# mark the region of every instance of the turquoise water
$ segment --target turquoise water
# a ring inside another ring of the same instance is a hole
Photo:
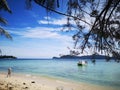
[[[88,59],[88,65],[83,67],[77,66],[77,64],[78,60],[57,60],[47,59],[41,60],[43,59],[38,60],[30,59],[32,60],[27,60],[21,59],[23,60],[0,60],[0,71],[3,72],[7,72],[7,69],[10,67],[12,67],[13,72],[16,73],[31,74],[36,75],[40,75],[50,77],[54,77],[58,78],[71,80],[73,81],[89,83],[101,85],[110,86],[120,87],[120,63],[117,63],[113,61],[109,62],[105,62],[105,60],[97,60],[96,64],[91,63]]]

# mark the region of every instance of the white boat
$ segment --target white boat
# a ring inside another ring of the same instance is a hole
[[[82,60],[78,62],[77,65],[79,66],[83,66],[87,65],[87,61],[84,61]]]

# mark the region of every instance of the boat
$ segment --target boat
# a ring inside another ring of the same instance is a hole
[[[91,60],[93,64],[94,63],[97,61],[94,59]]]
[[[86,66],[87,65],[87,61],[84,61],[82,60],[78,62],[77,65],[80,66]]]

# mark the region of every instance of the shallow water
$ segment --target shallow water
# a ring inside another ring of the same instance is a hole
[[[40,59],[36,60],[35,59],[27,60],[24,59],[20,60],[0,60],[0,71],[7,72],[7,70],[10,66],[12,68],[12,72],[17,73],[30,74],[34,75],[38,75],[50,77],[54,77],[58,78],[71,80],[75,81],[80,82],[90,83],[99,85],[110,86],[120,87],[120,63],[117,63],[113,61],[109,62],[105,62],[105,60],[97,60],[96,64],[91,63],[90,59],[89,61],[88,59],[88,65],[83,67],[77,66],[77,64],[78,60],[68,60],[64,59],[59,60],[45,59],[44,60]]]

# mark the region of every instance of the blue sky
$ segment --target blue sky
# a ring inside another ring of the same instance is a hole
[[[5,55],[13,55],[20,58],[50,58],[54,56],[59,56],[59,54],[69,54],[69,50],[66,48],[68,47],[72,48],[74,44],[71,36],[75,33],[76,33],[76,30],[74,30],[70,32],[62,32],[62,25],[65,24],[66,24],[66,17],[54,13],[50,13],[47,18],[47,15],[46,10],[43,8],[34,3],[32,3],[32,8],[31,10],[27,10],[25,4],[25,0],[8,0],[8,4],[12,11],[12,15],[7,12],[3,11],[1,12],[1,16],[2,16],[8,21],[8,25],[4,26],[1,27],[3,27],[10,33],[13,38],[13,40],[12,41],[7,39],[3,36],[1,36],[0,41],[0,49],[2,50],[2,54]]]

